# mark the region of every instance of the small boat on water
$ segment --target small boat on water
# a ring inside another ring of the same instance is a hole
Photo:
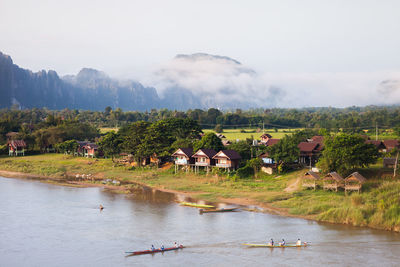
[[[187,206],[199,208],[202,208],[211,209],[216,207],[212,205],[199,204],[190,202],[180,202],[180,205],[185,206]]]
[[[225,212],[233,212],[238,211],[238,208],[223,208],[219,209],[205,209],[207,210],[201,209],[199,210],[200,214],[204,213],[208,213]]]
[[[307,245],[307,244],[305,241],[304,243],[300,245],[294,244],[278,245],[261,244],[243,244],[243,245],[251,247],[263,247],[274,248],[278,248],[295,247],[306,247]]]
[[[169,251],[182,249],[184,248],[183,245],[178,246],[180,247],[173,247],[162,249],[149,250],[139,251],[132,251],[124,252],[130,254],[129,256],[138,255],[151,254],[156,253]]]

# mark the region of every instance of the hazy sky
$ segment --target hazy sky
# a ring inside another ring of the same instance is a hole
[[[225,0],[145,0],[141,1],[133,0],[67,0],[0,0],[0,51],[10,55],[19,66],[37,71],[43,69],[55,69],[60,75],[77,73],[83,66],[103,70],[112,76],[139,79],[169,62],[177,54],[189,54],[201,52],[232,57],[258,73],[273,75],[273,79],[285,77],[299,77],[303,80],[319,78],[327,83],[331,77],[349,77],[354,75],[362,81],[364,76],[369,83],[372,76],[395,79],[400,71],[400,0],[249,0],[245,1]],[[287,84],[297,83],[296,80],[286,80]]]

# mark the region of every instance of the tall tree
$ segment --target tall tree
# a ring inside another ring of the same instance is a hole
[[[99,145],[99,149],[103,151],[105,156],[111,156],[112,160],[113,162],[114,160],[114,156],[119,153],[121,149],[120,145],[122,141],[118,133],[113,132],[115,131],[111,131],[106,134],[106,135],[102,137],[98,143]]]
[[[356,134],[347,134],[343,133],[333,137],[325,138],[324,144],[325,146],[317,166],[321,168],[325,172],[336,171],[342,175],[346,175],[355,168],[361,167],[365,167],[376,162],[380,153],[373,144],[367,144],[363,138]]]
[[[213,149],[218,152],[219,151],[224,149],[224,147],[220,138],[217,137],[213,132],[209,132],[202,137],[202,139],[195,143],[194,148],[195,152],[196,151],[202,148]]]

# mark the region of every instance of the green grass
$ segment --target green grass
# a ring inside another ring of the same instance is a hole
[[[260,136],[263,134],[262,130],[258,132],[257,133],[257,129],[224,129],[223,133],[222,134],[229,140],[234,141],[238,139],[240,140],[244,140],[247,138],[252,138],[260,140]],[[278,132],[268,129],[270,130],[265,130],[264,132],[269,134],[274,138],[280,139],[284,137],[286,134],[290,135],[296,130],[292,129],[279,129]],[[214,132],[215,134],[215,131],[210,129],[203,129],[203,132],[207,133],[208,132]],[[246,132],[241,132],[241,130],[243,130]]]

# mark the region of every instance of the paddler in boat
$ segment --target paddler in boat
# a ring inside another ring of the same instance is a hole
[[[101,204],[100,204],[99,208],[101,212],[104,208]]]
[[[164,249],[164,245],[163,246],[162,244],[161,249],[163,252],[165,248]]]
[[[285,246],[285,244],[286,244],[284,239],[281,240],[283,241],[279,243],[279,246]]]
[[[300,239],[299,237],[296,243],[297,246],[301,246],[302,244]]]
[[[274,242],[272,238],[271,237],[271,241],[267,244],[270,246],[274,246]]]
[[[175,242],[174,243],[174,247],[177,248],[180,246]]]
[[[155,251],[155,248],[153,244],[151,246],[151,250],[154,251]]]

